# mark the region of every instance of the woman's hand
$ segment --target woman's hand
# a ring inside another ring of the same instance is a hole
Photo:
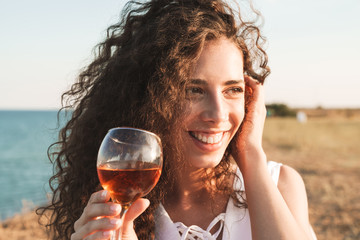
[[[248,154],[261,156],[262,159],[266,159],[262,147],[262,140],[264,124],[266,116],[266,111],[264,97],[264,92],[263,85],[249,76],[245,76],[246,91],[245,96],[246,113],[241,128],[235,136],[232,145],[235,160],[236,160],[241,170],[244,163],[246,157],[245,154]]]
[[[294,170],[285,166],[281,167],[278,186],[275,185],[267,169],[266,160],[266,156],[262,147],[262,138],[266,114],[263,85],[259,83],[250,77],[245,76],[246,88],[246,106],[247,110],[241,128],[235,136],[231,146],[235,161],[237,162],[242,174],[246,191],[246,198],[251,221],[251,226],[253,239],[310,239],[306,193],[303,182],[299,174]]]
[[[149,205],[149,201],[146,199],[138,199],[131,205],[124,217],[124,221],[122,224],[118,216],[121,210],[121,205],[115,203],[109,202],[110,196],[106,189],[92,194],[88,203],[79,219],[75,222],[74,227],[75,232],[72,234],[71,239],[76,240],[85,239],[89,240],[100,239],[109,239],[112,231],[121,227],[123,239],[132,240],[137,238],[133,226],[133,221],[143,212],[144,212]]]

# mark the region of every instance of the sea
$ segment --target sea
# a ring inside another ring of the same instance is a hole
[[[0,221],[13,216],[18,213],[22,213],[47,203],[50,193],[48,181],[53,173],[53,167],[47,155],[47,150],[49,146],[57,140],[59,129],[57,121],[57,111],[18,111],[0,110]]]

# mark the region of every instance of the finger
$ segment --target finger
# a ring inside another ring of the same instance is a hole
[[[245,111],[247,111],[247,107],[251,101],[253,93],[253,92],[252,88],[246,85],[245,88]]]
[[[108,202],[110,200],[110,196],[109,192],[105,190],[101,190],[101,191],[96,192],[91,195],[89,200],[88,203],[88,204],[95,203],[101,203]]]
[[[101,203],[91,204],[85,207],[82,217],[75,224],[74,228],[77,229],[79,224],[79,226],[84,225],[88,222],[94,219],[97,219],[106,216],[117,216],[119,215],[121,210],[121,206],[118,204],[109,202],[107,203]]]
[[[257,85],[262,85],[260,84],[262,83],[248,75],[246,75],[244,76],[245,82],[246,84]]]
[[[86,213],[87,209],[92,203],[99,202],[104,202],[108,201],[108,198],[111,198],[106,190],[102,190],[97,192],[96,192],[91,195],[86,207],[85,207],[81,216],[75,223],[74,226],[75,231],[80,227],[86,223],[89,219],[87,218],[89,218]]]
[[[249,76],[244,76],[246,86],[251,88],[252,90],[253,91],[257,89],[262,89],[263,85],[258,81]]]
[[[114,232],[111,230],[109,231],[100,231],[90,235],[85,238],[84,240],[108,240]]]
[[[79,219],[75,222],[74,227],[75,231],[83,225],[84,225],[89,221],[96,218],[103,216],[115,216],[119,214],[121,210],[121,206],[118,204],[110,202],[106,202],[104,201],[108,201],[110,197],[108,195],[107,191],[101,191],[93,194],[90,199],[86,207],[84,208],[83,213]]]
[[[246,85],[246,96],[248,99],[248,101],[255,100],[260,101],[264,99],[264,89],[262,84],[258,81],[249,76],[244,76],[245,81]]]
[[[132,204],[125,215],[124,222],[125,225],[125,222],[134,221],[139,215],[145,211],[150,204],[150,202],[148,199],[140,198],[133,202]]]
[[[121,220],[117,217],[113,218],[109,218],[105,218],[95,219],[88,222],[79,229],[72,235],[72,239],[76,240],[77,239],[84,239],[86,236],[86,239],[98,239],[94,237],[96,236],[100,236],[105,234],[105,235],[110,231],[114,230],[120,227],[121,224]]]
[[[131,205],[124,217],[123,228],[123,234],[129,234],[133,228],[133,221],[147,209],[150,204],[150,201],[147,199],[142,198],[138,199],[134,202]]]
[[[74,229],[75,231],[89,220],[89,216],[87,214],[89,206],[91,209],[91,205],[96,202],[104,202],[102,203],[109,201],[110,197],[109,193],[105,190],[101,190],[101,191],[96,192],[91,195],[86,207],[85,207],[81,216],[75,223],[74,225]]]
[[[84,240],[108,240],[111,236],[113,233],[113,231],[111,230],[109,231],[100,231],[90,235],[85,238]]]

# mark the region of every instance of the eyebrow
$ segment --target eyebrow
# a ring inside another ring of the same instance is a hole
[[[239,84],[243,84],[245,81],[242,79],[238,79],[240,80],[230,80],[226,81],[224,85],[226,86]],[[190,83],[196,85],[207,85],[207,81],[206,81],[202,79],[191,79]]]

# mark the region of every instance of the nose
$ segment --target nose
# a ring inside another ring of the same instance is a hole
[[[227,106],[225,102],[221,93],[216,93],[214,94],[209,94],[204,101],[203,110],[200,116],[202,120],[207,122],[216,123],[224,122],[229,120],[229,111],[227,110]]]

